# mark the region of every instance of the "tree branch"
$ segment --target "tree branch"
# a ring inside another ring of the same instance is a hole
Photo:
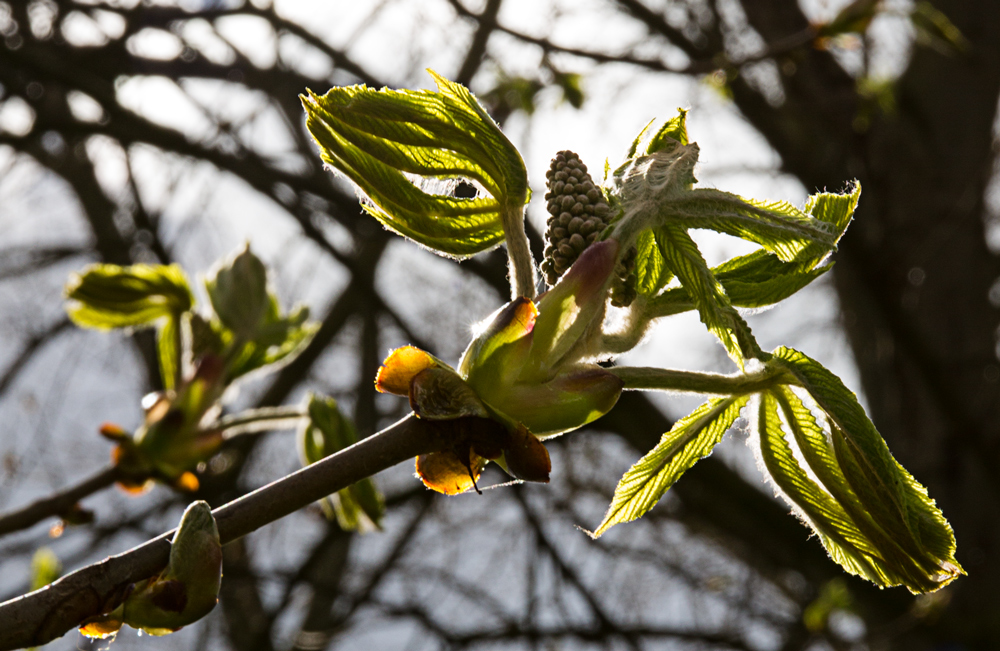
[[[231,542],[343,488],[415,456],[441,448],[443,443],[433,426],[410,415],[384,430],[338,453],[256,490],[213,511],[223,544]],[[153,575],[166,565],[170,548],[171,531],[126,552],[78,570],[39,590],[0,604],[0,651],[41,645],[59,637],[85,620],[113,608],[127,585]]]
[[[0,515],[0,536],[27,528],[49,517],[63,515],[82,499],[109,486],[119,478],[119,469],[115,466],[109,466],[92,476],[73,486],[36,501],[19,509]]]

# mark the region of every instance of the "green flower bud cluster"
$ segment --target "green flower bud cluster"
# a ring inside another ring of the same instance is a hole
[[[610,208],[599,187],[595,185],[584,164],[576,153],[569,151],[560,151],[554,158],[546,175],[548,192],[545,196],[550,217],[547,222],[546,247],[542,269],[550,286],[554,285],[589,245],[593,243],[608,224]]]
[[[615,268],[616,277],[612,285],[610,296],[612,305],[616,307],[628,307],[637,298],[637,282],[636,267],[637,249],[633,246],[628,249]]]

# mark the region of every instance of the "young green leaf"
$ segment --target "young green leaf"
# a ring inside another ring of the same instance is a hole
[[[702,256],[696,244],[681,226],[665,225],[656,230],[656,241],[667,264],[677,277],[688,294],[692,297],[704,324],[723,344],[730,356],[742,369],[744,359],[757,357],[761,352],[747,325],[732,306],[730,300],[722,286],[715,277]]]
[[[972,46],[970,42],[946,15],[927,0],[922,0],[914,5],[910,16],[911,22],[916,32],[916,39],[918,44],[929,47],[946,56],[967,55],[971,52]]]
[[[271,293],[268,297],[268,308],[253,340],[241,344],[233,354],[228,366],[227,377],[231,380],[265,367],[278,368],[274,365],[288,363],[298,355],[309,343],[319,327],[318,323],[308,321],[309,311],[307,306],[297,306],[287,315],[282,315],[275,296]],[[222,339],[225,343],[233,343],[233,333],[223,330]]]
[[[660,210],[660,218],[664,222],[689,228],[710,229],[760,244],[786,262],[804,262],[800,257],[809,245],[814,245],[826,253],[833,249],[840,234],[830,223],[813,218],[786,202],[760,202],[744,199],[734,194],[717,190],[701,188],[689,191],[664,202]]]
[[[432,73],[439,91],[376,90],[361,86],[333,88],[321,97],[311,92],[302,98],[307,115],[307,126],[327,163],[352,181],[371,203],[365,208],[389,229],[447,256],[464,257],[493,248],[504,240],[504,213],[521,210],[529,195],[526,171],[519,153],[466,88]],[[490,196],[470,200],[424,190],[413,183],[412,176],[422,177],[428,189],[436,181],[465,177],[479,182]]]
[[[792,295],[832,268],[832,263],[805,270],[798,264],[782,262],[777,256],[762,249],[750,254],[734,258],[711,269],[734,307],[757,308],[772,305]],[[695,308],[693,300],[684,287],[675,287],[661,293],[651,300],[649,310],[656,315],[669,315]]]
[[[134,265],[127,267],[105,264],[96,264],[88,267],[81,273],[72,275],[65,289],[66,297],[74,302],[67,308],[70,317],[78,326],[105,330],[114,328],[147,326],[164,317],[180,314],[191,309],[193,298],[183,272],[178,265]]]
[[[778,411],[778,399],[770,392],[761,393],[758,421],[761,457],[772,480],[803,521],[817,534],[831,558],[849,572],[863,577],[884,587],[901,583],[903,579],[883,559],[879,551],[857,527],[849,515],[837,500],[812,479],[800,465],[785,437]],[[804,424],[792,412],[786,411],[790,416],[792,430],[801,436],[816,436],[817,430],[812,428],[813,423]],[[821,477],[829,477],[825,464],[816,474]],[[815,460],[812,453],[805,458]]]
[[[308,408],[309,420],[299,431],[299,446],[301,459],[305,465],[312,464],[357,442],[357,435],[351,421],[342,414],[334,399],[310,395]],[[383,501],[371,478],[366,478],[324,499],[321,504],[328,517],[335,517],[341,528],[347,531],[362,531],[379,528],[384,509]]]
[[[834,452],[832,441],[835,434],[827,431],[820,426],[809,409],[795,393],[785,386],[777,390],[775,394],[804,459],[822,484],[846,513],[857,530],[868,544],[868,548],[863,550],[868,556],[876,576],[867,578],[882,586],[906,585],[913,591],[925,592],[941,587],[928,580],[928,572],[917,565],[913,558],[894,541],[865,508],[847,481]]]
[[[678,115],[665,123],[650,140],[646,150],[646,154],[651,154],[664,149],[676,147],[676,144],[685,145],[689,144],[688,136],[686,126],[686,119],[687,111],[683,109],[678,108]]]
[[[31,563],[31,577],[30,590],[33,591],[40,589],[53,582],[61,576],[63,567],[57,555],[49,547],[41,547],[34,553]]]
[[[840,240],[852,220],[861,195],[861,184],[855,180],[843,193],[818,193],[810,196],[805,203],[804,212],[823,223],[829,224],[835,236],[834,245]],[[821,262],[829,253],[831,249],[815,242],[807,245],[797,256],[796,261],[805,269],[810,269],[815,265]]]
[[[269,298],[267,288],[267,271],[262,261],[254,255],[248,245],[236,255],[219,263],[210,273],[205,283],[212,306],[221,323],[243,341],[253,340],[257,336],[257,331],[269,308]]]
[[[623,476],[617,487],[611,504],[602,522],[594,532],[595,537],[600,536],[614,525],[635,520],[650,510],[681,475],[702,458],[709,455],[738,417],[749,396],[740,395],[712,399],[702,405],[686,417],[676,422],[671,430],[663,436],[657,446],[629,469]]]
[[[641,232],[636,242],[636,257],[635,261],[636,287],[638,294],[645,296],[655,296],[674,276],[667,266],[658,246],[652,229]]]
[[[955,540],[950,526],[927,492],[892,456],[883,440],[852,393],[838,378],[812,359],[793,349],[779,348],[774,353],[775,361],[784,365],[808,392],[825,414],[830,428],[833,456],[827,451],[822,458],[829,477],[823,480],[858,526],[899,573],[902,581],[915,593],[939,589],[964,572],[955,559]]]

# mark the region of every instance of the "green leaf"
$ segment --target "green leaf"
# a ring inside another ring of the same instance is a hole
[[[319,324],[307,321],[309,313],[308,307],[298,306],[286,316],[282,316],[275,296],[268,295],[268,308],[253,340],[244,343],[234,342],[232,332],[223,331],[222,339],[225,344],[238,344],[228,365],[228,377],[233,379],[265,367],[275,370],[277,364],[288,363],[306,347],[319,328]]]
[[[651,296],[655,295],[669,282],[673,275],[667,266],[658,246],[652,230],[646,230],[641,233],[636,242],[637,253],[635,270],[637,282],[636,289],[640,295]]]
[[[832,264],[816,267],[806,270],[795,264],[783,262],[776,256],[763,250],[759,250],[753,253],[732,259],[712,269],[716,277],[723,286],[733,305],[749,308],[763,307],[774,304],[790,296],[830,269]]]
[[[820,458],[828,469],[829,481],[820,477],[831,491],[841,491],[834,496],[851,515],[857,525],[901,575],[901,579],[912,592],[925,592],[940,588],[964,572],[955,559],[955,540],[950,526],[925,489],[895,459],[853,394],[835,375],[802,353],[786,348],[778,348],[773,358],[789,370],[822,410],[828,420],[833,450],[833,461],[828,454]],[[844,478],[832,472],[834,464]]]
[[[774,253],[784,262],[815,263],[819,259],[814,253],[818,247],[824,256],[833,249],[842,231],[837,231],[833,224],[809,216],[787,202],[760,202],[745,199],[734,194],[712,189],[696,189],[681,194],[664,203],[660,210],[660,218],[663,222],[688,228],[710,229],[754,242]]]
[[[526,171],[521,156],[467,89],[432,73],[439,91],[376,90],[361,86],[333,88],[321,98],[311,92],[302,98],[307,115],[307,126],[327,163],[355,183],[370,202],[365,208],[388,228],[442,254],[461,257],[488,250],[505,239],[501,213],[512,208],[521,209],[529,194]],[[429,182],[465,177],[479,182],[491,197],[466,199],[425,191],[410,179],[415,175]]]
[[[778,412],[778,399],[768,391],[760,396],[759,422],[761,458],[771,478],[803,521],[812,528],[833,560],[850,573],[861,576],[884,587],[901,583],[897,573],[885,563],[877,549],[857,527],[852,519],[838,501],[811,478],[800,465],[785,437]],[[786,408],[786,414],[798,439],[811,435],[813,443],[821,443],[816,439],[823,436],[809,416],[803,418],[801,413]],[[818,464],[817,476],[829,478],[827,464]],[[810,454],[805,458],[815,460],[814,446],[808,446]],[[782,396],[782,404],[787,407],[789,398]],[[790,400],[797,400],[792,393]]]
[[[832,21],[817,26],[817,36],[828,38],[850,33],[864,33],[876,15],[881,9],[882,2],[878,0],[853,0],[842,7]]]
[[[815,267],[805,272],[799,264],[782,262],[773,254],[761,249],[750,254],[734,258],[711,269],[734,307],[757,308],[772,305],[792,295],[832,268],[832,263]],[[693,300],[683,287],[675,287],[659,294],[651,301],[650,310],[657,315],[675,314],[694,308]]]
[[[567,102],[574,108],[581,109],[586,97],[582,87],[582,75],[575,73],[568,73],[556,72],[554,81],[562,90],[563,100]]]
[[[687,111],[683,109],[678,108],[678,115],[665,123],[651,139],[646,149],[646,154],[651,154],[661,150],[671,148],[676,146],[676,144],[685,145],[689,144],[686,126],[686,119]]]
[[[749,327],[732,306],[726,293],[707,265],[696,244],[681,226],[667,225],[657,229],[656,240],[667,264],[677,277],[686,291],[693,299],[702,321],[710,331],[718,337],[731,357],[742,369],[744,358],[760,356],[761,351],[750,331]]]
[[[818,596],[802,610],[802,621],[808,631],[818,633],[826,629],[831,615],[837,610],[853,610],[853,601],[849,590],[844,580],[838,577],[826,582],[821,589]]]
[[[739,415],[750,396],[730,396],[709,400],[683,419],[676,422],[671,430],[665,434],[655,448],[643,457],[624,474],[616,489],[612,502],[602,522],[593,534],[597,538],[614,525],[635,520],[650,510],[683,473],[703,457],[708,456]]]
[[[510,76],[501,71],[496,84],[491,90],[481,96],[485,103],[496,111],[509,114],[517,110],[523,110],[528,116],[534,113],[538,93],[546,87],[539,79],[520,76]]]
[[[944,13],[939,10],[930,2],[923,0],[915,4],[910,16],[912,24],[915,29],[918,43],[931,48],[946,56],[967,55],[971,52],[972,47],[969,41]]]
[[[267,288],[267,271],[261,260],[251,252],[248,244],[243,250],[234,256],[220,262],[210,273],[205,283],[212,306],[221,323],[241,340],[248,341],[254,339],[269,307],[269,300]]]
[[[187,321],[191,338],[191,354],[193,359],[197,360],[207,354],[222,355],[225,347],[224,338],[224,328],[216,321],[210,321],[195,312],[188,312]]]
[[[861,184],[855,180],[847,189],[845,193],[818,193],[810,196],[807,200],[803,211],[816,219],[831,226],[832,231],[835,235],[834,246],[843,235],[852,220],[861,195]],[[797,261],[804,267],[810,268],[821,261],[831,250],[823,245],[816,243],[810,243],[797,255]]]
[[[928,584],[926,571],[917,566],[913,559],[892,539],[866,510],[849,484],[835,455],[832,442],[833,434],[826,431],[817,423],[812,413],[795,393],[784,387],[775,393],[805,460],[824,487],[849,516],[852,523],[868,543],[870,547],[862,550],[868,557],[875,575],[866,577],[882,586],[907,585],[911,590],[924,591],[935,589],[934,584]]]
[[[31,576],[30,591],[34,591],[42,588],[50,584],[56,580],[61,576],[63,568],[62,564],[54,552],[49,547],[41,547],[34,553],[31,563]]]
[[[353,425],[340,411],[335,400],[310,394],[308,408],[309,422],[299,430],[299,448],[303,463],[308,466],[357,442],[357,435]],[[371,478],[366,478],[326,498],[321,504],[329,517],[335,517],[342,529],[352,531],[379,529],[384,509],[383,499]]]
[[[71,275],[65,291],[66,297],[74,302],[67,309],[69,316],[78,326],[105,330],[114,328],[147,326],[164,317],[180,314],[191,309],[193,298],[183,272],[178,265],[134,265],[127,267],[105,264],[96,264],[88,267],[81,273]]]

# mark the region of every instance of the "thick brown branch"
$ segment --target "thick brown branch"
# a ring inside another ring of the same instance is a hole
[[[418,455],[440,447],[433,429],[424,421],[408,416],[387,429],[319,462],[269,484],[213,511],[223,544],[233,541],[364,478]],[[63,635],[89,617],[99,614],[114,602],[124,586],[155,574],[165,566],[169,554],[171,531],[126,552],[78,570],[39,590],[0,604],[0,651],[42,645]]]

